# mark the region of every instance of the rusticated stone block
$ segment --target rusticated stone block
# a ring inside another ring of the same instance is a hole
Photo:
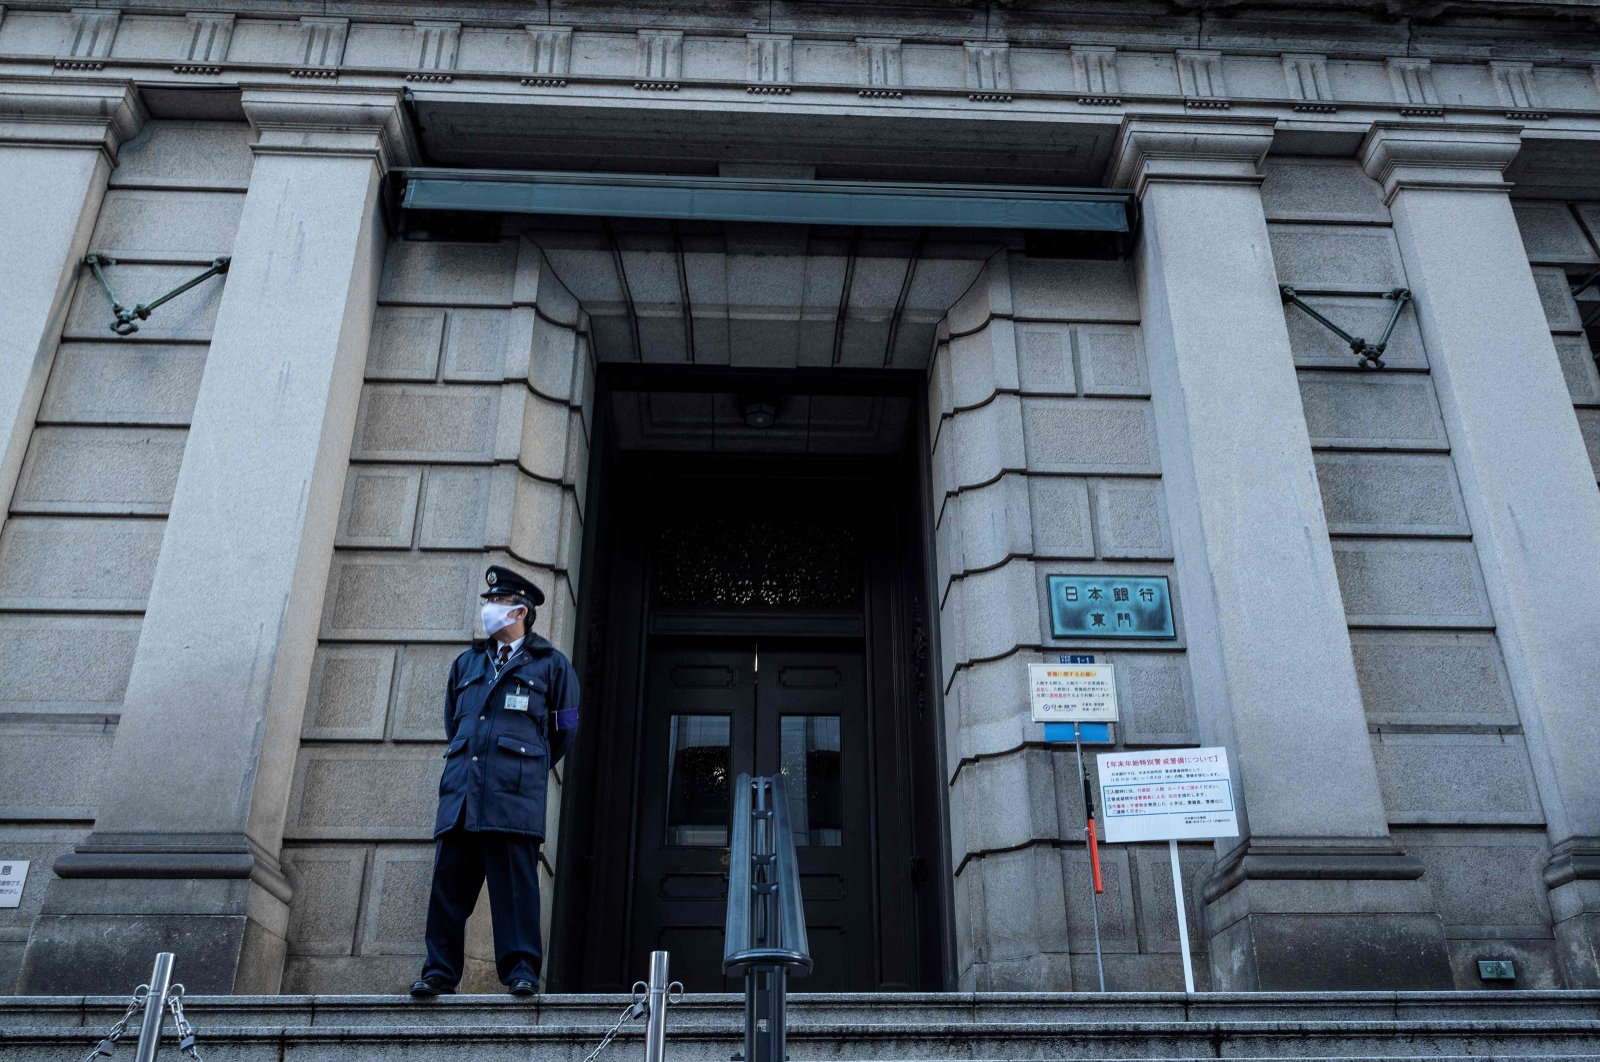
[[[368,384],[364,389],[359,410],[352,459],[380,461],[489,462],[494,456],[501,411],[502,387]]]
[[[455,556],[375,555],[342,552],[335,555],[322,620],[322,637],[353,640],[465,641],[475,633],[478,619],[477,595],[488,558]]]
[[[168,428],[40,427],[32,435],[12,503],[12,512],[130,515],[164,515],[169,508],[183,455],[186,431]]]
[[[1072,395],[1078,393],[1072,355],[1072,329],[1064,323],[1016,323],[1014,343],[1017,361],[1016,371],[1022,393],[1030,395]]]
[[[1512,205],[1525,250],[1531,263],[1541,265],[1592,265],[1598,261],[1595,251],[1566,203],[1557,201],[1514,200]]]
[[[1018,510],[1031,514],[1033,553],[1041,558],[1084,559],[1093,557],[1095,551],[1087,480],[1074,477],[1052,476],[1031,476],[1026,478],[1026,507]],[[1008,499],[1006,504],[1016,504]]]
[[[1474,548],[1471,542],[1374,540],[1340,540],[1333,543],[1334,559],[1347,617],[1353,626],[1389,626],[1488,627],[1494,623]]]
[[[1543,830],[1486,830],[1406,829],[1395,831],[1396,841],[1426,865],[1425,880],[1429,883],[1441,917],[1451,936],[1547,937],[1550,933],[1551,911],[1543,874],[1550,852]]]
[[[132,344],[88,342],[67,342],[60,345],[37,416],[40,424],[63,421],[188,426],[207,357],[204,345]]]
[[[951,417],[942,430],[933,455],[936,507],[940,498],[960,488],[974,487],[993,481],[1005,472],[1023,469],[1028,462],[1024,452],[1021,403],[1015,396],[1002,395],[987,404]]]
[[[509,309],[454,309],[450,311],[445,343],[443,379],[450,382],[494,382],[506,378],[510,362],[523,360],[532,343],[531,329],[533,314]]]
[[[1139,330],[1135,325],[1077,325],[1073,331],[1081,377],[1082,393],[1091,396],[1149,396],[1150,390],[1145,355]]]
[[[1561,267],[1535,267],[1532,271],[1538,293],[1548,321],[1553,332],[1581,333],[1583,329],[1581,314],[1571,292],[1571,283]]]
[[[368,380],[432,382],[436,379],[445,324],[445,310],[431,307],[415,308],[411,307],[379,306],[375,311],[365,373]]]
[[[444,738],[444,709],[449,670],[452,663],[466,646],[462,644],[441,645],[408,645],[401,647],[389,736],[392,740],[437,742]]]
[[[495,244],[394,240],[389,243],[379,296],[381,302],[457,306],[510,306],[516,270],[517,243],[507,240]]]
[[[1373,736],[1374,757],[1390,823],[1412,824],[1535,824],[1544,820],[1522,736],[1506,734],[1383,733]]]
[[[1140,319],[1136,291],[1127,260],[1104,261],[1032,258],[1013,254],[1009,263],[1014,315],[1020,320],[1135,323]]]
[[[1576,413],[1581,435],[1584,441],[1591,464],[1600,476],[1600,409],[1577,409]]]
[[[288,928],[287,945],[289,955],[339,956],[350,955],[354,950],[362,887],[370,845],[285,845],[281,864],[293,890]]]
[[[434,853],[430,845],[379,845],[374,852],[371,876],[363,906],[364,912],[359,952],[364,955],[425,955],[424,933]]]
[[[1120,651],[1111,653],[1099,652],[1095,658],[1115,664],[1120,716],[1119,739],[1126,744],[1159,745],[1184,745],[1197,743],[1192,689],[1186,657],[1181,653]]]
[[[1153,474],[1159,472],[1153,415],[1149,403],[1086,399],[1079,400],[1038,398],[1022,400],[1021,419],[1026,444],[1027,466],[1033,472],[1084,473],[1124,472]]]
[[[1315,457],[1319,484],[1330,531],[1337,534],[1467,535],[1470,531],[1452,460],[1445,455],[1345,453],[1319,453]]]
[[[971,408],[987,402],[998,392],[1016,391],[1019,386],[1018,354],[1015,331],[1007,321],[995,320],[977,331],[966,335],[952,334],[949,341],[949,353],[954,406],[958,410]]]
[[[965,851],[969,856],[1015,848],[1036,841],[1049,841],[1061,837],[1064,826],[1057,818],[1056,774],[1049,749],[1033,748],[1015,750],[962,764],[957,779],[963,790]]]
[[[991,854],[969,862],[962,873],[974,877],[971,892],[976,960],[983,963],[1027,958],[1043,953],[1070,951],[1064,869],[1060,850],[1045,846],[1034,846],[1015,851]]]
[[[1313,446],[1355,446],[1378,449],[1444,449],[1449,446],[1431,380],[1427,376],[1413,375],[1303,371],[1298,375],[1307,426]]]
[[[100,791],[116,728],[110,725],[69,723],[16,723],[0,726],[0,747],[4,747],[7,769],[0,772],[0,806],[11,821],[41,820],[62,821],[94,819]]]
[[[1574,402],[1584,404],[1600,404],[1600,376],[1597,372],[1595,359],[1586,336],[1580,335],[1571,336],[1559,335],[1554,337],[1555,346],[1565,379]]]
[[[208,259],[231,252],[245,196],[235,192],[223,192],[112,188],[106,194],[91,243],[97,251],[114,257],[136,253],[170,255]],[[159,293],[137,296],[137,301],[145,301]]]
[[[947,745],[948,766],[953,775],[959,759],[992,754],[1015,748],[1036,735],[1029,704],[1026,662],[1044,662],[1034,654],[1025,654],[1021,657],[975,663],[962,669],[955,677],[947,694],[946,708],[947,720],[954,723],[952,740]]]
[[[229,188],[243,192],[248,185],[253,163],[251,145],[254,131],[243,122],[207,122],[152,119],[146,121],[140,136],[123,144],[117,154],[117,164],[110,176],[110,186],[138,185],[201,188]]]
[[[1178,953],[1180,949],[1177,914],[1169,854],[1165,845],[1127,845],[1133,856],[1138,883],[1139,913],[1146,953]],[[1179,872],[1183,876],[1185,904],[1191,948],[1197,950],[1194,970],[1198,987],[1203,989],[1209,971],[1204,956],[1207,941],[1203,917],[1203,888],[1215,861],[1209,845],[1179,844]]]
[[[369,646],[323,645],[318,648],[312,667],[301,736],[314,740],[380,740],[383,736],[395,663],[395,649],[391,646]]]
[[[558,484],[519,475],[514,483],[515,503],[509,528],[510,540],[514,551],[533,562],[554,567],[562,567],[564,505],[569,497],[569,491]]]
[[[1387,225],[1389,216],[1380,185],[1366,174],[1356,160],[1274,156],[1266,159],[1262,165],[1263,181],[1260,194],[1268,221],[1337,222],[1367,222]]]
[[[29,926],[40,911],[51,869],[59,856],[69,851],[88,834],[86,829],[10,825],[0,828],[0,849],[6,860],[26,860],[30,862],[29,876],[16,907],[0,908],[0,940],[12,939],[18,944],[16,962],[20,963],[21,945],[25,944]],[[0,987],[10,992],[16,977],[16,968],[0,969]]]
[[[967,576],[953,586],[944,606],[944,612],[955,611],[962,640],[947,644],[943,657],[951,663],[995,658],[1010,653],[1020,646],[1037,645],[1040,640],[1040,608],[1032,565],[1028,561],[1014,560],[996,569]]]
[[[1094,505],[1097,553],[1103,559],[1171,559],[1173,555],[1170,529],[1162,486],[1158,480],[1097,479],[1090,482]]]
[[[286,838],[324,840],[425,840],[431,836],[442,764],[442,742],[434,745],[404,745],[388,747],[305,747],[301,751],[290,801]]]
[[[488,468],[455,468],[433,467],[427,470],[422,493],[422,512],[418,545],[425,549],[480,549],[489,544],[487,532],[489,526],[493,483],[500,470]],[[506,497],[501,505],[508,506],[510,499]]]
[[[347,473],[336,546],[381,549],[406,549],[412,544],[422,471],[418,468],[352,465]]]
[[[1106,953],[1138,953],[1140,949],[1129,863],[1130,845],[1107,846],[1100,847],[1101,878],[1104,890],[1096,899],[1101,948]],[[1095,943],[1094,917],[1090,899],[1094,885],[1089,855],[1079,843],[1062,850],[1067,908],[1068,934],[1073,951],[1093,955]],[[1078,840],[1082,835],[1082,818],[1063,827],[1068,827],[1067,839]],[[1070,763],[1070,758],[1063,755],[1060,759]]]
[[[1297,288],[1323,292],[1382,291],[1405,286],[1404,272],[1393,232],[1388,227],[1331,225],[1270,224],[1268,228],[1272,252],[1280,283]]]
[[[1496,635],[1487,632],[1357,631],[1350,632],[1354,658],[1368,720],[1380,724],[1465,724],[1516,725],[1518,716]]]
[[[140,618],[135,616],[111,616],[0,614],[0,712],[64,713],[91,712],[114,714],[120,711],[139,636]],[[93,652],[69,651],[73,646],[93,646]]]
[[[78,519],[67,517],[12,517],[0,532],[0,606],[13,609],[66,610],[142,610],[147,599],[165,525],[157,520],[123,519]]]
[[[588,367],[576,333],[571,326],[555,323],[540,315],[532,321],[532,334],[527,377],[532,388],[543,397],[556,401],[582,404],[582,378],[587,375]]]

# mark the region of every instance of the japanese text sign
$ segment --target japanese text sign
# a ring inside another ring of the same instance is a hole
[[[1056,638],[1094,637],[1099,638],[1176,638],[1167,577],[1051,575],[1046,577],[1052,634]]]
[[[0,908],[14,908],[19,906],[29,867],[31,861],[25,860],[6,859],[0,856]]]
[[[1030,696],[1033,721],[1045,723],[1064,722],[1115,722],[1118,718],[1118,707],[1113,664],[1029,664]]]
[[[1099,753],[1098,760],[1105,842],[1127,842],[1215,838],[1239,836],[1234,799],[1225,747]]]

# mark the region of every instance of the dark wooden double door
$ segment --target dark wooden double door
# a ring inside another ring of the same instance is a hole
[[[604,606],[603,621],[589,627],[604,652],[585,671],[585,731],[565,794],[555,923],[553,987],[564,991],[623,991],[646,970],[651,950],[670,951],[674,977],[696,992],[739,988],[721,974],[733,781],[741,772],[784,775],[815,972],[792,987],[800,991],[908,990],[945,987],[946,953],[938,728],[929,705],[919,522],[911,501],[917,484],[897,461],[784,464],[695,463],[676,459],[619,462],[603,504],[605,564],[585,574]]]
[[[671,639],[651,648],[644,702],[640,813],[636,841],[638,869],[635,916],[640,947],[668,950],[685,983],[704,989],[719,987],[728,873],[730,787],[739,774],[781,774],[784,780],[790,825],[800,866],[810,946],[817,973],[801,987],[810,990],[865,990],[873,986],[871,907],[872,875],[864,670],[860,645],[825,646],[773,639],[703,639]]]

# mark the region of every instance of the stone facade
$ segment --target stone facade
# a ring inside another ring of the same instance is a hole
[[[0,263],[0,488],[0,856],[34,861],[21,907],[0,911],[0,990],[123,991],[158,946],[181,950],[195,991],[391,992],[418,964],[442,671],[474,629],[473,592],[486,562],[516,564],[547,590],[538,629],[568,652],[579,642],[597,372],[625,362],[925,370],[930,527],[948,804],[953,990],[1082,989],[1095,983],[1076,766],[1029,722],[1022,664],[1085,648],[1118,664],[1125,747],[1226,743],[1243,801],[1240,840],[1181,847],[1201,988],[1479,987],[1476,958],[1515,958],[1521,987],[1600,986],[1600,715],[1600,617],[1600,380],[1591,346],[1600,260],[1600,51],[1569,27],[1593,6],[1477,4],[1389,22],[1331,3],[1307,20],[1293,3],[1212,17],[1167,7],[809,5],[721,2],[666,17],[619,3],[444,11],[400,4],[297,18],[248,2],[191,13],[133,0],[118,8],[0,7],[0,180],[9,250]],[[518,221],[487,238],[404,230],[387,192],[395,169],[428,165],[1125,187],[1139,197],[1140,229],[1118,257],[1064,255],[1001,232],[947,247],[904,240],[861,265],[753,226],[715,247],[592,242]],[[1107,847],[1100,925],[1109,988],[1180,986],[1171,881],[1162,846]],[[1180,637],[1155,647],[1051,638],[1043,601],[1048,572],[1166,574]],[[89,252],[124,302],[147,300],[230,254],[231,266],[117,338]],[[1380,333],[1400,287],[1412,293],[1378,372],[1278,292],[1284,284],[1355,335]],[[486,925],[473,925],[469,985],[492,984]],[[557,778],[546,851],[549,886],[562,857]]]

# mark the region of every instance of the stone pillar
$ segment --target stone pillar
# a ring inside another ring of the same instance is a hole
[[[0,85],[0,227],[5,234],[6,253],[0,257],[0,497],[11,498],[55,351],[68,304],[120,144],[139,132],[144,115],[130,84],[44,79],[8,79]]]
[[[94,830],[84,844],[59,860],[24,958],[20,991],[38,993],[124,991],[142,977],[157,950],[177,951],[178,976],[194,992],[273,992],[281,975],[289,894],[277,857],[354,424],[384,244],[378,204],[384,168],[404,155],[407,135],[395,92],[246,88],[242,103],[258,137],[250,182]]]
[[[1114,162],[1115,181],[1140,195],[1144,221],[1135,265],[1193,683],[1203,741],[1228,745],[1241,805],[1241,838],[1218,842],[1218,863],[1204,893],[1214,989],[1445,988],[1450,984],[1442,927],[1416,861],[1390,841],[1259,194],[1259,163],[1273,141],[1270,120],[1215,118],[1127,120]]]
[[[1368,173],[1384,185],[1493,611],[1499,638],[1534,765],[1553,853],[1546,871],[1558,947],[1568,987],[1600,987],[1600,763],[1593,752],[1600,747],[1600,611],[1600,498],[1502,175],[1520,147],[1520,135],[1503,127],[1399,124],[1374,126],[1360,153]]]

